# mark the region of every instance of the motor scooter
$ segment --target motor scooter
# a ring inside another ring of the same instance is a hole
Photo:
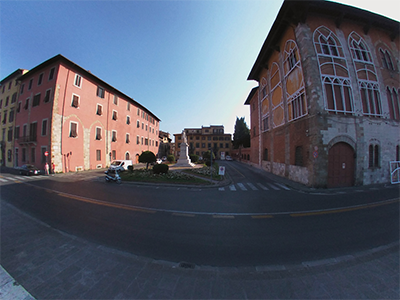
[[[115,182],[119,184],[121,183],[121,178],[118,173],[118,170],[109,169],[104,173],[106,174],[105,179],[106,182]]]

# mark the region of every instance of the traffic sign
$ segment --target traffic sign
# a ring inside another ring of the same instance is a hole
[[[48,156],[49,152],[47,151],[45,151],[44,155],[47,156]]]

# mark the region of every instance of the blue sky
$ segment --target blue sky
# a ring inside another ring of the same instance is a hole
[[[132,1],[6,1],[0,0],[0,79],[19,68],[29,69],[60,53],[145,106],[161,119],[160,129],[172,134],[181,132],[185,128],[224,124],[226,133],[233,133],[236,117],[245,117],[246,123],[250,123],[248,106],[243,105],[252,87],[257,83],[246,79],[283,1],[279,0],[250,0]],[[344,0],[340,2],[356,6],[399,20],[400,4],[393,0]]]

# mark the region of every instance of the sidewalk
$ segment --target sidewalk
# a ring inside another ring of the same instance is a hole
[[[219,299],[347,299],[396,299],[400,298],[399,287],[399,243],[393,244],[357,254],[320,261],[303,262],[299,265],[277,265],[240,268],[223,268],[192,265],[153,260],[92,243],[56,230],[20,211],[3,201],[1,205],[1,266],[14,277],[12,279],[0,268],[0,299],[32,299],[24,291],[24,287],[35,299]]]

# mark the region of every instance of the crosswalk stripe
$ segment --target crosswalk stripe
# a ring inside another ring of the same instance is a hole
[[[8,180],[4,178],[0,178],[0,181],[3,182],[7,182]]]
[[[257,183],[257,184],[261,189],[265,190],[269,190],[269,189],[260,183]]]
[[[221,187],[217,190],[221,191],[225,191],[225,188],[223,187]]]
[[[268,184],[272,189],[277,190],[281,190],[279,188],[272,184],[268,183]]]
[[[291,189],[279,183],[274,182],[276,183],[274,184],[286,190],[290,190]]]
[[[16,178],[18,180],[24,180],[28,177],[18,176],[14,176],[14,178]]]
[[[258,190],[253,184],[249,183],[247,183],[248,187],[249,185],[251,189],[255,191],[256,190]]]
[[[236,191],[236,187],[234,185],[230,185],[229,188],[231,191]]]
[[[237,183],[237,184],[241,190],[246,191],[247,191],[247,189],[244,185],[243,183]]]

